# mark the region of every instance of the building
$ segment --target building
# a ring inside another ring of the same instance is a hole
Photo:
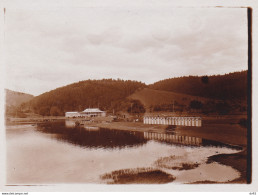
[[[164,117],[156,116],[158,117],[152,116],[144,116],[143,121],[144,124],[154,124],[169,125],[186,126],[194,126],[201,127],[202,125],[202,121],[201,117]]]
[[[65,115],[65,117],[71,118],[76,117],[80,117],[80,113],[78,112],[66,112]]]
[[[82,112],[79,113],[84,117],[95,117],[100,116],[104,117],[106,116],[106,112],[104,111],[102,111],[98,108],[88,108],[86,109]]]
[[[67,112],[65,113],[65,117],[70,118],[85,117],[104,117],[106,116],[106,112],[104,111],[102,111],[98,108],[88,108],[83,111],[81,112]]]

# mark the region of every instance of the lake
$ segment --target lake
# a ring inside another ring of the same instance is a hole
[[[191,183],[207,181],[216,182],[226,182],[231,181],[240,177],[240,173],[231,167],[220,164],[216,162],[208,163],[206,162],[209,156],[220,154],[228,154],[240,152],[240,148],[199,138],[184,136],[180,136],[169,132],[165,133],[145,132],[104,129],[90,126],[76,126],[72,121],[61,121],[57,122],[49,122],[37,124],[12,125],[6,126],[7,176],[7,184],[38,184],[81,183],[115,184],[124,183]]]

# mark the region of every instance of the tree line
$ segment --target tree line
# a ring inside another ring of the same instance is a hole
[[[92,107],[90,108],[96,107],[109,112],[124,111],[133,114],[140,113],[144,113],[146,110],[141,101],[128,99],[129,96],[137,91],[147,87],[152,89],[168,91],[210,98],[212,101],[202,102],[194,100],[187,104],[185,103],[179,103],[175,101],[174,104],[152,105],[150,108],[150,112],[166,111],[171,112],[195,112],[210,113],[215,112],[225,114],[231,111],[246,111],[247,85],[247,71],[242,71],[223,75],[203,76],[193,76],[174,78],[163,80],[147,86],[146,84],[136,81],[116,79],[86,80],[71,84],[42,94],[23,104],[19,107],[19,111],[33,112],[45,116],[63,116],[66,111],[82,111],[86,108]],[[17,116],[17,109],[15,113]]]
[[[204,76],[187,76],[162,80],[155,83],[149,86],[152,89],[168,91],[174,92],[203,97],[223,100],[236,99],[247,99],[247,71],[242,71],[240,72],[236,72],[222,75]]]

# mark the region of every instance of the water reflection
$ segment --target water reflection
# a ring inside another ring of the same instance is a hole
[[[93,131],[97,131],[101,129],[98,127],[93,127],[86,124],[88,123],[75,123],[78,121],[66,120],[65,121],[65,127],[70,128],[80,127],[86,129],[84,130]]]
[[[170,134],[162,133],[148,132],[144,132],[144,138],[148,139],[161,141],[165,141],[169,143],[180,144],[185,145],[200,146],[202,143],[202,139],[200,138],[187,136],[183,136]]]
[[[84,147],[91,148],[116,148],[130,147],[142,145],[148,141],[144,139],[143,132],[137,132],[123,131],[106,129],[87,126],[83,125],[76,126],[72,126],[66,127],[67,123],[62,122],[56,122],[54,123],[46,123],[38,124],[37,129],[38,131],[50,134],[55,134],[55,138],[61,141],[68,142],[72,144]]]
[[[208,140],[197,137],[188,136],[184,135],[178,135],[174,133],[168,133],[146,132],[129,131],[108,129],[100,128],[91,126],[87,123],[76,123],[76,121],[70,120],[59,122],[50,122],[46,123],[38,124],[37,129],[39,131],[50,134],[54,134],[55,138],[61,141],[66,142],[83,147],[92,148],[118,148],[138,146],[145,144],[149,140],[153,140],[167,144],[172,145],[185,145],[193,147],[205,146],[209,146],[224,147],[235,149],[242,149],[238,146],[234,146],[215,141]]]
[[[26,131],[19,132],[12,129],[7,129],[7,180],[8,184],[75,183],[156,183],[178,182],[180,183],[205,181],[226,182],[239,177],[239,173],[230,167],[214,163],[206,163],[208,157],[214,155],[235,153],[239,151],[223,147],[209,147],[208,144],[216,144],[218,143],[202,139],[199,146],[182,144],[179,139],[178,143],[173,142],[173,134],[176,139],[176,134],[161,133],[157,136],[151,132],[133,132],[127,131],[102,129],[94,130],[81,126],[67,127],[65,121],[41,123],[36,126],[26,126]],[[21,125],[16,127],[22,131],[23,126]],[[71,144],[81,147],[71,147]]]

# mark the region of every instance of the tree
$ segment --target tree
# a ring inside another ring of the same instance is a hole
[[[146,110],[145,109],[143,104],[138,100],[132,100],[129,108],[127,109],[128,113],[137,113],[137,114],[141,113],[145,113]]]
[[[192,100],[190,103],[190,108],[193,109],[197,109],[198,110],[202,108],[203,106],[202,102],[196,100]]]
[[[211,113],[216,112],[216,102],[213,100],[209,100],[208,102],[207,100],[203,106],[202,111],[204,114],[208,114]]]
[[[39,110],[39,114],[43,116],[49,116],[50,112],[49,114],[49,108],[45,106],[43,108],[42,106]]]
[[[201,79],[202,83],[207,84],[209,83],[209,77],[207,76],[202,76]]]
[[[219,102],[221,103],[217,103],[216,106],[217,112],[221,115],[225,115],[229,113],[231,109],[231,106],[226,102]]]
[[[56,106],[52,106],[50,110],[50,115],[53,116],[58,116],[62,115],[62,113],[58,107]]]

